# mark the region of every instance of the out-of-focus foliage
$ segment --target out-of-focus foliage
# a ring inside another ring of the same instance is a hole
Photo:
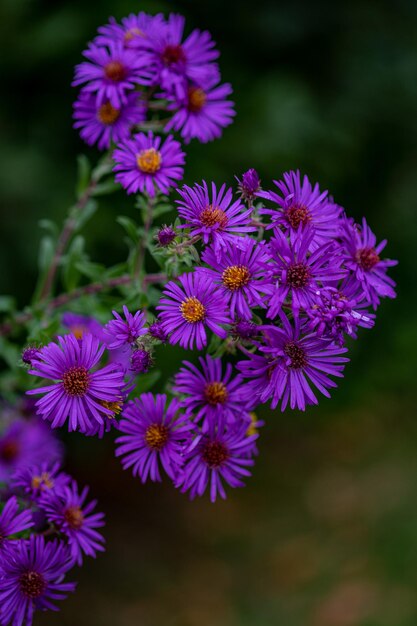
[[[85,43],[110,14],[120,17],[132,11],[177,10],[186,15],[189,26],[208,28],[219,45],[224,79],[234,83],[237,118],[221,140],[208,145],[190,145],[185,182],[211,178],[222,183],[226,172],[240,173],[253,165],[267,182],[285,170],[299,167],[326,188],[359,220],[364,213],[378,236],[389,236],[388,255],[401,261],[393,274],[398,283],[398,300],[383,303],[374,332],[364,334],[354,347],[347,375],[332,399],[302,415],[264,414],[267,424],[259,443],[263,453],[250,484],[214,510],[205,502],[190,504],[168,488],[140,487],[122,472],[104,443],[69,438],[71,461],[108,511],[109,551],[91,577],[86,567],[76,596],[67,602],[65,614],[38,620],[46,624],[176,626],[372,626],[415,626],[417,619],[416,578],[417,543],[416,476],[417,434],[414,385],[417,362],[416,302],[414,289],[417,236],[417,4],[411,0],[392,3],[370,0],[335,3],[329,0],[284,2],[144,2],[100,0],[90,4],[77,0],[49,3],[24,0],[2,0],[1,9],[0,191],[1,195],[0,293],[13,293],[23,307],[34,287],[40,218],[60,219],[72,202],[76,175],[75,156],[87,150],[71,127],[73,91],[69,84]],[[122,191],[105,198],[86,229],[92,256],[110,265],[124,257],[123,229],[114,225],[115,216],[133,210]]]

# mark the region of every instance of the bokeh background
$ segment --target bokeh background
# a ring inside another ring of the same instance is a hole
[[[284,170],[299,167],[331,192],[358,220],[365,214],[379,238],[389,237],[388,255],[401,261],[393,273],[398,283],[398,300],[383,302],[374,331],[364,331],[351,351],[352,361],[334,397],[305,412],[265,412],[258,463],[246,489],[232,492],[227,502],[213,506],[205,499],[191,503],[168,485],[142,487],[112,459],[112,444],[69,438],[68,465],[82,482],[89,482],[108,518],[108,552],[96,562],[88,561],[79,574],[79,591],[63,605],[61,614],[40,616],[36,623],[55,626],[415,626],[417,619],[417,460],[416,382],[417,346],[415,291],[417,230],[417,3],[412,0],[368,0],[337,3],[331,0],[184,1],[160,2],[59,0],[2,0],[0,5],[2,97],[0,103],[0,192],[1,196],[0,293],[13,293],[23,307],[34,287],[40,217],[62,218],[73,199],[76,155],[87,150],[71,127],[72,71],[86,43],[110,14],[119,18],[133,11],[177,11],[186,15],[189,28],[209,28],[220,48],[223,78],[233,83],[238,116],[221,140],[206,146],[195,143],[189,148],[187,183],[204,178],[224,182],[254,165],[267,185]],[[113,225],[118,210],[127,215],[134,210],[122,192],[106,200],[88,228],[89,250],[96,259],[110,262],[124,258],[123,235]]]

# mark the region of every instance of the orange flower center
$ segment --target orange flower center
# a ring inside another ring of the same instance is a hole
[[[289,367],[293,369],[300,369],[306,367],[308,361],[305,352],[297,343],[293,341],[289,341],[284,347],[284,353],[289,357],[291,361]]]
[[[380,258],[375,249],[370,247],[358,250],[356,256],[358,264],[366,271],[370,271],[376,264],[380,262]]]
[[[180,304],[180,309],[182,316],[187,322],[192,323],[196,323],[204,320],[206,312],[205,306],[195,297],[188,297]]]
[[[204,391],[204,397],[207,403],[213,406],[220,404],[224,404],[228,398],[228,394],[226,386],[221,382],[212,382],[206,384]]]
[[[33,477],[31,483],[32,488],[37,490],[52,489],[54,485],[54,481],[51,478],[48,472],[42,472],[41,475]]]
[[[304,224],[310,221],[311,217],[309,211],[305,206],[301,205],[294,205],[289,207],[286,211],[286,217],[288,222],[293,229],[297,229],[300,224]]]
[[[132,40],[137,37],[146,37],[145,33],[135,26],[134,28],[132,28],[127,31],[126,32],[124,36],[124,40],[126,43],[131,41]]]
[[[247,266],[240,265],[235,265],[227,267],[223,272],[222,275],[222,281],[225,286],[231,291],[235,291],[247,285],[250,279],[250,272]]]
[[[153,174],[160,170],[162,163],[162,157],[160,152],[154,148],[143,150],[137,155],[137,164],[139,169],[144,173]]]
[[[82,527],[84,520],[84,514],[79,506],[74,506],[66,509],[64,513],[64,518],[67,523],[71,529],[76,530],[80,529]]]
[[[85,395],[89,386],[89,377],[87,369],[83,366],[73,366],[64,373],[62,381],[64,389],[67,395],[80,397]]]
[[[117,415],[122,411],[123,404],[123,400],[115,401],[111,401],[99,400],[99,403],[105,408],[111,411],[112,415],[105,414],[109,419],[113,418]]]
[[[226,446],[222,443],[218,441],[211,441],[206,444],[203,449],[202,456],[203,461],[207,464],[210,469],[214,469],[220,467],[229,457],[229,452]]]
[[[306,287],[309,283],[311,276],[310,268],[302,263],[295,263],[297,264],[290,265],[287,272],[287,284],[296,289],[302,288]]]
[[[205,209],[202,210],[199,216],[201,223],[205,226],[212,227],[218,225],[220,229],[224,229],[228,223],[228,218],[226,214],[223,210],[218,207],[213,207],[212,205],[208,205]]]
[[[102,104],[99,109],[97,113],[97,118],[98,116],[99,121],[105,125],[111,125],[115,123],[120,115],[120,110],[115,108],[110,102],[105,102],[107,103]]]
[[[165,446],[168,440],[169,434],[168,428],[162,424],[151,424],[147,429],[145,435],[145,440],[148,446],[152,449],[159,451]]]
[[[207,100],[207,96],[203,89],[196,87],[190,87],[188,91],[188,109],[192,112],[197,112],[201,110],[205,105]]]
[[[185,61],[185,54],[181,46],[182,45],[167,45],[162,54],[162,60],[164,64],[168,66],[181,61]]]
[[[122,63],[118,61],[110,61],[104,68],[105,77],[114,82],[120,82],[125,78],[127,73],[126,69]]]

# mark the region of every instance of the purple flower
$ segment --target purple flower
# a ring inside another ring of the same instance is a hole
[[[297,170],[284,173],[283,180],[273,182],[278,188],[278,193],[273,191],[259,191],[258,196],[271,201],[279,206],[273,209],[262,208],[259,213],[270,215],[272,223],[270,227],[284,228],[285,232],[291,235],[298,231],[300,225],[309,225],[314,228],[315,236],[312,243],[313,247],[322,245],[338,235],[338,219],[343,209],[333,202],[328,196],[328,191],[321,192],[317,183],[313,187],[306,175],[301,182],[301,173]]]
[[[234,488],[244,486],[243,479],[251,474],[248,468],[254,465],[255,441],[259,435],[247,436],[248,420],[243,420],[238,425],[226,426],[223,420],[217,422],[212,420],[208,432],[197,435],[185,453],[185,462],[177,481],[176,486],[180,488],[182,493],[188,491],[191,499],[203,495],[208,485],[210,490],[210,499],[213,503],[219,495],[223,500],[226,496],[223,482]]]
[[[161,247],[165,247],[169,246],[176,237],[176,233],[174,229],[169,226],[165,225],[160,228],[157,234],[156,238],[158,243]]]
[[[14,417],[13,421],[5,426],[0,433],[0,482],[8,479],[10,474],[20,469],[43,461],[54,462],[61,459],[62,453],[62,448],[60,443],[56,438],[48,426],[36,417],[29,419],[18,418]],[[1,415],[1,420],[5,420],[4,415]]]
[[[396,298],[395,288],[395,282],[387,274],[387,268],[397,265],[398,261],[386,259],[381,260],[380,255],[388,242],[384,240],[377,245],[376,238],[363,217],[362,226],[354,224],[353,220],[345,218],[342,224],[342,236],[344,247],[344,260],[347,268],[353,273],[348,282],[349,287],[354,287],[359,295],[363,293],[369,303],[375,310],[380,302],[379,297]]]
[[[168,334],[164,329],[162,324],[160,320],[157,319],[154,323],[150,325],[148,330],[150,335],[155,339],[162,342],[162,343],[166,343],[168,340]]]
[[[128,403],[123,412],[119,430],[124,434],[116,439],[117,446],[116,457],[123,456],[122,463],[124,469],[132,468],[133,475],[139,477],[144,484],[149,479],[153,481],[161,481],[160,465],[171,479],[175,479],[179,467],[182,463],[182,450],[185,442],[188,438],[192,423],[183,416],[179,415],[180,404],[178,400],[174,398],[167,407],[167,398],[165,394],[143,393],[140,398],[136,398]]]
[[[186,185],[178,191],[183,200],[177,201],[179,214],[186,222],[178,228],[189,228],[192,236],[199,235],[205,244],[212,242],[217,255],[226,241],[231,241],[235,245],[239,245],[236,235],[255,231],[255,227],[250,225],[251,217],[251,210],[244,207],[239,200],[232,203],[232,191],[230,187],[226,192],[226,185],[222,185],[218,193],[214,183],[212,183],[211,199],[205,180],[202,185],[197,184],[192,188]]]
[[[364,308],[365,304],[349,299],[342,290],[330,286],[320,290],[316,294],[316,301],[313,307],[307,310],[307,314],[310,319],[309,326],[310,330],[315,331],[319,337],[327,337],[332,339],[341,346],[344,342],[344,335],[346,334],[356,339],[356,331],[358,327],[370,328],[374,326],[374,321],[375,315],[368,313]]]
[[[244,376],[252,377],[252,383],[246,388],[251,396],[255,393],[261,403],[272,397],[272,408],[281,400],[281,409],[283,412],[289,403],[292,409],[305,410],[306,404],[318,404],[317,399],[311,387],[313,384],[325,397],[330,397],[328,389],[337,386],[328,376],[341,377],[344,365],[349,359],[341,356],[348,349],[338,346],[330,340],[318,337],[316,333],[311,333],[301,323],[299,318],[295,318],[293,326],[285,316],[281,315],[282,327],[270,326],[264,328],[266,344],[259,349],[267,356],[263,360],[257,355],[250,355],[250,363],[240,362],[237,366]]]
[[[0,515],[0,569],[1,567],[1,561],[3,554],[3,549],[9,544],[8,539],[12,539],[12,536],[28,529],[33,526],[32,514],[30,510],[26,510],[19,512],[19,504],[16,496],[11,496],[5,503]]]
[[[0,561],[0,621],[2,625],[12,624],[14,626],[31,626],[35,610],[57,610],[54,601],[66,599],[67,593],[75,591],[76,584],[63,582],[64,576],[72,566],[67,546],[61,541],[52,541],[46,542],[44,536],[32,536],[26,541],[20,540],[3,552]]]
[[[109,339],[109,349],[112,350],[134,344],[136,340],[147,332],[146,328],[144,328],[146,321],[145,314],[139,310],[134,315],[130,313],[126,305],[123,305],[123,311],[125,320],[115,311],[112,312],[115,319],[108,322],[105,327],[105,333]]]
[[[242,414],[246,412],[241,388],[243,382],[240,374],[232,379],[232,365],[227,363],[225,373],[222,373],[222,364],[220,358],[214,359],[207,354],[205,358],[199,357],[200,369],[188,361],[183,361],[183,366],[175,377],[173,391],[184,396],[181,399],[181,405],[185,410],[186,414],[196,422],[203,421],[202,429],[204,433],[208,429],[212,420],[226,419],[227,422],[232,423],[242,418]]]
[[[138,15],[132,14],[122,19],[120,25],[112,16],[109,20],[109,23],[98,28],[99,35],[95,38],[95,42],[99,45],[109,45],[115,41],[120,41],[127,48],[143,49],[145,40],[154,36],[165,26],[165,21],[162,14],[158,14],[154,16],[141,12]]]
[[[185,154],[181,149],[181,145],[169,135],[162,144],[160,137],[155,137],[150,131],[147,135],[143,133],[136,134],[133,138],[120,143],[118,147],[113,153],[113,158],[116,164],[113,169],[116,173],[115,180],[121,183],[128,193],[145,192],[153,198],[158,190],[165,194],[175,185],[177,181],[182,179],[184,170]]]
[[[213,80],[203,85],[189,85],[182,97],[178,98],[168,96],[168,104],[167,109],[174,112],[173,116],[166,126],[166,130],[180,131],[185,143],[189,143],[192,139],[196,138],[203,143],[213,140],[221,136],[223,128],[231,124],[235,115],[234,103],[226,98],[233,92],[230,84],[217,85],[217,76]]]
[[[96,500],[86,502],[89,491],[88,487],[84,487],[80,494],[75,480],[69,485],[65,486],[55,494],[42,500],[42,506],[49,522],[55,525],[58,529],[67,539],[73,561],[81,566],[83,559],[83,554],[95,558],[97,552],[104,552],[104,538],[97,530],[105,525],[103,513],[93,513],[96,506]]]
[[[259,334],[259,330],[258,325],[250,321],[246,320],[239,320],[233,325],[232,332],[233,336],[236,338],[245,340],[250,339],[254,337]]]
[[[84,335],[80,342],[72,335],[58,337],[59,345],[53,342],[44,347],[39,358],[33,362],[33,368],[28,374],[54,380],[52,385],[28,391],[27,394],[44,395],[36,403],[38,414],[51,423],[52,428],[61,427],[68,418],[68,431],[79,430],[86,434],[104,425],[105,416],[114,417],[114,412],[108,405],[120,403],[124,386],[123,372],[116,365],[111,364],[99,369],[93,370],[98,364],[105,349],[93,335]]]
[[[235,177],[238,182],[238,189],[240,193],[242,198],[246,200],[253,201],[257,194],[261,188],[261,182],[258,174],[255,169],[251,168],[241,176],[243,177],[240,181],[238,177]]]
[[[116,108],[108,99],[97,105],[96,96],[83,90],[74,104],[74,129],[80,129],[80,137],[90,146],[96,144],[100,150],[108,149],[112,143],[117,143],[129,137],[132,127],[146,120],[146,105],[140,100],[137,92],[126,94],[126,102]]]
[[[94,317],[85,316],[70,312],[65,312],[62,316],[62,324],[78,339],[82,339],[84,334],[91,334],[103,341],[104,336],[103,331],[103,327]]]
[[[11,485],[13,489],[21,490],[25,494],[27,494],[33,501],[37,501],[45,495],[50,495],[61,489],[68,484],[70,477],[61,471],[60,463],[52,464],[44,461],[43,463],[25,468],[17,472],[12,476]]]
[[[179,285],[171,280],[166,286],[163,292],[163,296],[155,309],[161,311],[160,316],[163,328],[170,336],[169,340],[172,345],[178,343],[184,348],[191,349],[196,345],[199,351],[207,344],[206,326],[214,333],[224,339],[228,333],[219,325],[231,323],[227,311],[227,302],[224,296],[208,277],[200,273],[188,273],[178,277]]]
[[[149,85],[153,75],[149,55],[145,54],[140,54],[130,49],[126,49],[121,42],[110,42],[108,46],[98,46],[93,41],[82,55],[89,60],[76,66],[75,71],[75,78],[72,84],[74,86],[85,84],[83,91],[96,94],[98,108],[104,103],[110,102],[112,106],[118,109],[123,105],[128,103],[127,92],[134,89],[138,85]]]
[[[249,237],[245,237],[240,240],[238,248],[228,239],[217,255],[211,247],[206,248],[202,255],[202,260],[211,267],[198,268],[197,271],[209,276],[212,281],[219,286],[229,305],[231,315],[248,320],[252,318],[251,306],[265,308],[264,299],[264,294],[271,290],[271,283],[265,278],[266,266],[270,259],[269,250],[265,242],[258,243]]]
[[[28,365],[31,365],[33,359],[36,358],[39,353],[40,349],[34,346],[28,346],[28,347],[24,349],[22,353],[22,357],[21,357],[23,362]]]
[[[153,364],[153,360],[151,354],[147,350],[141,349],[137,349],[132,353],[131,360],[131,370],[137,374],[144,373],[148,372],[150,368]]]
[[[188,81],[198,84],[204,84],[218,75],[217,66],[212,63],[219,55],[209,33],[195,30],[182,42],[185,22],[184,17],[174,14],[170,14],[165,27],[154,31],[150,37],[140,42],[146,48],[150,55],[151,62],[156,68],[155,84],[159,84],[166,91],[176,93],[177,97],[184,97]]]
[[[335,242],[330,241],[310,252],[315,235],[313,228],[301,229],[295,234],[291,244],[280,229],[276,229],[274,236],[269,243],[272,257],[270,276],[277,281],[275,288],[271,293],[269,304],[268,317],[273,319],[278,315],[285,300],[290,296],[292,309],[296,315],[301,310],[308,309],[315,304],[318,290],[328,283],[344,277],[347,272],[341,266],[343,260],[339,248]]]

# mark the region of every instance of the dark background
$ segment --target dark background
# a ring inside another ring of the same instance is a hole
[[[414,626],[417,622],[417,432],[415,402],[417,340],[414,285],[415,275],[417,176],[417,3],[410,0],[349,2],[313,1],[202,2],[66,1],[2,0],[0,7],[1,116],[0,121],[1,264],[0,291],[14,294],[22,307],[29,299],[35,282],[40,217],[60,220],[73,200],[76,154],[89,151],[71,128],[72,72],[86,43],[110,14],[118,18],[131,12],[173,10],[186,14],[189,29],[197,27],[210,29],[220,49],[223,78],[233,83],[238,116],[221,140],[205,146],[193,143],[188,150],[187,183],[203,178],[232,182],[233,176],[255,165],[266,186],[284,170],[299,167],[326,188],[358,219],[365,215],[379,238],[389,237],[388,255],[401,261],[393,273],[398,283],[398,300],[383,302],[374,331],[363,331],[351,352],[352,361],[334,397],[302,414],[263,411],[267,422],[260,441],[260,457],[246,489],[231,492],[228,502],[211,505],[205,499],[191,503],[168,485],[142,487],[112,459],[112,442],[82,441],[74,435],[69,442],[69,465],[83,482],[89,482],[108,518],[108,552],[96,562],[90,560],[79,573],[79,589],[58,614],[37,617],[37,623],[61,626],[346,626]],[[113,226],[116,213],[133,214],[133,208],[122,192],[106,199],[88,228],[89,250],[94,258],[109,263],[123,258],[122,232]]]

